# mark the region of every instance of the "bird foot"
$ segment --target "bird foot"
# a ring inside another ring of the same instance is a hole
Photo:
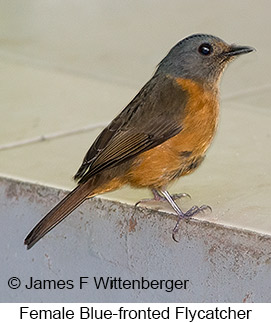
[[[181,219],[186,219],[191,217],[199,213],[203,212],[207,210],[212,211],[211,207],[207,205],[203,205],[199,207],[195,205],[185,212],[182,211],[175,201],[179,199],[184,197],[188,197],[191,198],[190,194],[182,193],[178,194],[170,195],[168,191],[164,190],[159,190],[152,189],[152,192],[154,197],[151,199],[145,199],[141,200],[135,204],[136,208],[139,204],[143,203],[164,202],[170,203],[169,204],[176,213],[178,217],[178,219],[174,228],[172,232],[172,237],[175,242],[179,242],[179,241],[176,237],[177,234],[179,230],[179,226]]]
[[[178,217],[179,217],[174,228],[172,232],[172,237],[175,242],[179,242],[180,241],[176,238],[176,234],[177,234],[179,230],[179,226],[181,219],[186,219],[191,217],[197,214],[205,211],[208,210],[211,212],[212,212],[212,208],[211,207],[207,205],[203,205],[199,207],[195,205],[196,206],[191,207],[189,210],[184,213],[178,213]]]

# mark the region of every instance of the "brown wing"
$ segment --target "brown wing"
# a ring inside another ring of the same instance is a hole
[[[85,157],[82,164],[74,178],[81,183],[85,182],[92,176],[98,173],[104,169],[113,167],[133,157],[162,143],[180,132],[182,128],[182,121],[184,109],[187,99],[187,95],[175,81],[174,79],[163,75],[154,75],[154,77],[146,84],[132,101],[101,133],[90,148]]]

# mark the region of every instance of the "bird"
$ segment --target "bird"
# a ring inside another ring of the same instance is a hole
[[[175,196],[170,194],[167,189],[168,184],[185,175],[192,173],[202,162],[216,132],[219,114],[219,87],[221,76],[226,66],[238,56],[254,51],[254,47],[229,44],[218,37],[207,34],[193,34],[178,42],[158,64],[152,77],[124,109],[100,133],[87,152],[80,167],[74,177],[78,185],[46,215],[41,220],[26,237],[24,243],[29,249],[87,199],[103,193],[115,190],[125,185],[129,185],[136,188],[149,188],[152,192],[155,200],[166,200],[179,218],[172,232],[173,238],[177,232],[181,219],[190,217],[209,207],[204,205],[200,207],[195,206],[184,213],[175,201]]]

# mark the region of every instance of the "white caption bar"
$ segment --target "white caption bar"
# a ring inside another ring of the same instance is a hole
[[[209,303],[205,304],[199,303],[198,304],[192,303],[183,304],[177,303],[172,304],[162,303],[112,303],[81,303],[67,303],[63,304],[59,303],[23,303],[3,304],[0,304],[0,316],[1,322],[32,322],[36,321],[77,322],[87,322],[91,321],[104,322],[117,322],[121,321],[134,322],[140,320],[165,321],[194,322],[192,323],[217,321],[218,322],[251,322],[260,323],[271,322],[270,308],[270,304],[257,304],[253,303],[243,304],[230,303],[226,304],[215,304]]]

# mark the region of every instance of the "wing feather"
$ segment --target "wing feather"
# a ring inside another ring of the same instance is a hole
[[[147,150],[151,149],[179,133],[182,129],[182,118],[187,96],[186,92],[181,89],[174,79],[164,76],[158,75],[154,75],[154,77],[148,82],[131,102],[100,134],[90,148],[85,157],[81,166],[75,176],[75,179],[81,183],[85,182],[91,177],[100,172],[104,169],[113,167],[122,163]]]

